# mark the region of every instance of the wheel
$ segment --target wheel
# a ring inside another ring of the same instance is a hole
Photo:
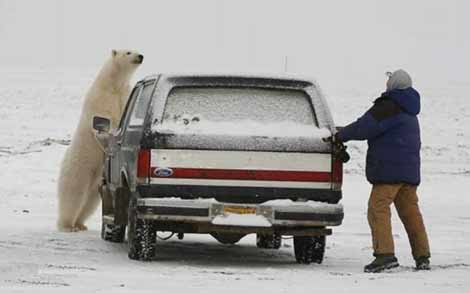
[[[322,263],[324,255],[325,250],[326,236],[294,236],[294,250],[296,259],[298,263],[303,264],[309,264],[313,262],[318,264]]]
[[[154,258],[156,251],[156,232],[154,224],[151,220],[138,219],[135,206],[135,201],[131,201],[128,214],[129,218],[128,223],[128,241],[129,251],[128,256],[130,259],[144,261],[150,261]]]
[[[125,230],[127,228],[123,225],[107,224],[103,222],[102,221],[101,232],[101,238],[106,241],[118,243],[122,243],[124,241],[125,235]]]
[[[229,233],[220,233],[214,232],[210,234],[212,236],[221,243],[224,244],[234,244],[238,242],[239,240],[245,236],[245,234]]]
[[[256,243],[258,248],[267,249],[279,249],[281,245],[282,239],[280,234],[274,233],[275,234],[267,235],[257,234],[256,239]]]
[[[135,214],[135,212],[130,211],[129,216],[133,218],[129,220],[128,229],[128,237],[129,253],[128,255],[130,259],[145,261],[149,261],[153,259],[155,255],[156,251],[156,232],[152,221],[148,220],[138,219]]]

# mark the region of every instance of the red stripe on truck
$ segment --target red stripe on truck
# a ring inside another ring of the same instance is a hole
[[[157,167],[151,167],[151,177],[158,178],[164,177],[168,178],[195,179],[246,180],[275,181],[286,181],[309,182],[331,182],[331,172],[318,172],[296,171],[288,171],[244,170],[205,169],[179,168],[164,168],[172,170],[172,174],[168,176],[157,176],[156,173]]]

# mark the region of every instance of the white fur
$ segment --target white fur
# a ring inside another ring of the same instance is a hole
[[[111,58],[106,62],[96,78],[86,96],[78,125],[72,139],[71,145],[67,149],[62,162],[58,183],[58,220],[57,225],[59,230],[68,232],[86,230],[85,221],[96,209],[100,201],[98,189],[102,175],[102,169],[104,158],[104,153],[95,136],[95,131],[92,127],[93,116],[105,117],[111,120],[111,129],[116,129],[130,92],[129,82],[133,73],[140,64],[137,52],[125,50],[113,50]]]

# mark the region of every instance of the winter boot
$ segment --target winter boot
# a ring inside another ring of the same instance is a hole
[[[421,256],[423,257],[419,257],[415,260],[416,264],[416,270],[430,270],[430,262],[429,257],[425,256]]]
[[[394,255],[376,255],[376,259],[369,264],[364,267],[364,272],[370,273],[374,273],[381,272],[388,269],[394,268],[399,266],[397,259]]]

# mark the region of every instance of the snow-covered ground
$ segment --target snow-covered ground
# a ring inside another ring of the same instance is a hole
[[[422,88],[422,99],[423,181],[420,190],[421,205],[431,242],[432,256],[432,271],[415,273],[406,234],[395,212],[393,218],[397,255],[401,264],[400,268],[384,274],[366,274],[362,272],[363,265],[371,260],[371,243],[366,217],[366,207],[370,187],[363,177],[365,143],[351,143],[350,148],[353,159],[346,167],[343,204],[345,208],[345,224],[333,230],[333,235],[327,239],[326,257],[322,265],[296,265],[293,254],[292,239],[285,240],[279,252],[256,249],[254,236],[245,237],[238,245],[223,245],[207,235],[186,235],[184,240],[159,241],[157,260],[148,264],[128,260],[126,244],[113,244],[102,241],[99,234],[100,216],[98,211],[91,221],[87,232],[69,234],[57,232],[55,228],[56,209],[55,186],[60,161],[77,121],[83,96],[94,75],[94,71],[17,69],[11,70],[0,69],[0,292],[175,292],[241,292],[310,292],[316,290],[323,292],[467,292],[470,285],[470,217],[468,212],[470,205],[470,136],[466,128],[470,123],[470,102],[465,94],[469,92],[470,85],[435,90]],[[324,89],[328,96],[337,122],[340,126],[354,119],[369,107],[373,98],[365,94],[371,91]]]

